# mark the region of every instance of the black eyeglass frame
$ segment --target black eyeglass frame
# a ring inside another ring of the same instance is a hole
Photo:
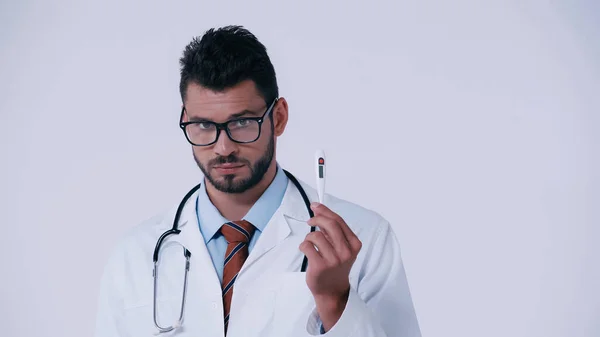
[[[217,142],[221,134],[221,130],[225,130],[227,135],[230,140],[237,143],[244,144],[251,143],[256,141],[260,138],[262,131],[262,124],[267,116],[273,109],[277,102],[278,102],[279,98],[275,98],[271,104],[266,110],[261,117],[245,117],[229,120],[223,123],[219,123],[211,121],[194,121],[182,122],[184,114],[186,110],[184,105],[182,108],[179,125],[189,143],[194,146],[209,146]],[[198,124],[201,123],[206,123],[211,124],[215,126],[217,130],[217,134],[213,142],[206,144],[196,144],[192,142],[188,135],[186,131],[186,126],[193,124]],[[248,141],[240,141],[233,139],[233,138],[227,125],[232,122],[240,121],[241,120],[250,120],[258,122],[258,134],[256,138],[252,140]]]

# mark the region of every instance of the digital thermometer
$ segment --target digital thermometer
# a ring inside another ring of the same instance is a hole
[[[315,163],[317,182],[317,189],[318,193],[319,203],[323,204],[324,200],[325,184],[326,169],[325,164],[326,166],[326,161],[325,154],[323,150],[318,150],[315,155]]]

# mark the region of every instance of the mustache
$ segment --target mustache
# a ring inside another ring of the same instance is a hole
[[[208,165],[212,167],[213,166],[225,164],[243,164],[250,165],[250,163],[247,159],[240,158],[232,154],[233,155],[225,156],[219,156],[209,161]]]

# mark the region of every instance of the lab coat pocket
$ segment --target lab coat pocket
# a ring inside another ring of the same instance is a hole
[[[277,288],[277,280],[271,278],[271,280],[254,284],[249,289],[234,289],[234,302],[232,307],[229,330],[228,334],[235,336],[239,334],[242,336],[271,336],[271,332],[274,313],[274,305]],[[243,317],[242,321],[238,321],[239,317]]]
[[[307,335],[307,326],[310,316],[316,308],[313,296],[308,287],[306,281],[306,273],[302,272],[287,272],[282,275],[280,284],[276,294],[274,323],[276,327],[275,331],[280,335],[291,336],[300,335],[302,336]]]
[[[154,323],[154,311],[152,303],[127,307],[123,309],[123,317],[122,324],[123,336],[150,337],[155,337],[158,330]],[[157,320],[160,325],[164,327],[174,325],[179,317],[181,303],[181,299],[171,298],[166,299],[157,299]],[[168,334],[161,334],[164,336],[179,336],[176,332]]]

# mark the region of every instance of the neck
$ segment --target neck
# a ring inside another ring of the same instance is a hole
[[[242,218],[256,202],[272,182],[276,174],[277,168],[275,159],[271,165],[263,177],[263,178],[257,185],[242,193],[226,193],[218,190],[205,179],[206,190],[209,198],[213,204],[225,218],[231,221],[237,221],[242,219]]]

